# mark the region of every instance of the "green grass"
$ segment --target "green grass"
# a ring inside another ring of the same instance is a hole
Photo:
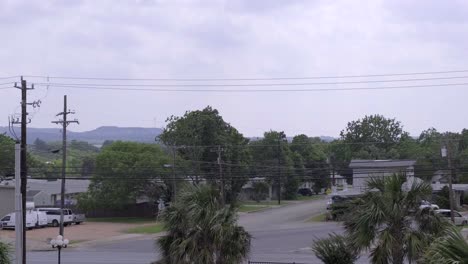
[[[253,205],[241,205],[239,208],[238,212],[252,212],[256,211],[261,210],[272,207],[273,206],[265,205],[257,205],[259,206]]]
[[[128,229],[125,231],[126,233],[143,234],[154,234],[159,233],[165,230],[164,226],[160,223],[155,223],[157,224],[145,225],[139,226],[132,228]]]
[[[87,218],[87,221],[90,222],[101,222],[120,223],[148,223],[156,221],[152,218],[148,218],[128,217],[114,217],[112,218]]]
[[[89,240],[71,240],[69,243],[69,245],[77,244],[80,243],[88,241]]]
[[[325,195],[319,195],[305,196],[299,195],[297,200],[300,201],[315,200],[320,199],[325,197]]]
[[[325,214],[321,214],[314,216],[307,221],[308,222],[325,222],[326,220],[326,214],[324,213]]]
[[[243,206],[271,206],[278,205],[278,204],[277,200],[274,200],[270,201],[262,201],[258,202],[254,201],[244,201],[240,202],[240,205]],[[290,202],[288,201],[283,201],[282,199],[281,204],[285,203],[286,204]]]

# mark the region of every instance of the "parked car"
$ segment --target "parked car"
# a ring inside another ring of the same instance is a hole
[[[298,190],[298,194],[302,195],[303,196],[311,196],[313,195],[313,191],[309,188],[301,188]]]
[[[461,215],[458,211],[454,211],[454,224],[457,225],[461,225],[463,226],[468,224],[468,218]],[[438,214],[443,217],[450,221],[451,221],[451,213],[449,209],[438,209],[440,210],[435,210],[435,213]]]
[[[429,201],[423,200],[422,199],[421,204],[419,208],[422,209],[429,207],[433,210],[436,210],[440,209],[438,205],[430,203]]]
[[[85,214],[78,214],[74,213],[73,216],[74,216],[73,218],[73,222],[78,225],[86,221],[86,219]]]
[[[0,220],[0,224],[3,229],[15,229],[15,225],[16,213],[13,212],[13,213],[8,214],[5,216]],[[35,227],[36,225],[37,216],[36,218],[34,214],[33,214],[28,211],[26,214],[26,227],[27,229],[31,229]]]

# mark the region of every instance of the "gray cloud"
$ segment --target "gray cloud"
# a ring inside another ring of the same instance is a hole
[[[4,1],[0,2],[0,32],[3,37],[0,52],[0,75],[32,74],[70,76],[109,76],[141,78],[150,77],[173,78],[210,78],[308,76],[430,71],[466,68],[467,40],[466,32],[468,7],[465,1],[333,1],[165,1],[161,0],[117,1]],[[67,93],[82,122],[78,130],[91,129],[101,125],[153,126],[155,117],[160,125],[167,116],[203,107],[209,104],[219,109],[225,118],[247,135],[258,135],[269,129],[281,129],[290,134],[301,133],[335,135],[351,120],[367,114],[379,113],[402,120],[408,130],[414,134],[432,125],[442,130],[459,130],[465,126],[456,115],[468,109],[463,100],[468,94],[464,88],[402,90],[374,92],[347,92],[268,94],[226,94],[111,92],[51,88],[40,112],[36,114],[32,126],[47,127],[60,107],[63,94]],[[11,113],[18,103],[19,93],[15,90],[0,90],[2,121],[0,125],[6,125],[6,116]],[[32,94],[32,99],[46,94],[42,88]],[[41,78],[30,81],[42,82],[47,79]]]

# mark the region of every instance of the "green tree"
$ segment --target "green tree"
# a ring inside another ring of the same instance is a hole
[[[350,151],[355,155],[351,158],[379,159],[390,158],[398,158],[395,151],[390,151],[399,144],[402,139],[406,137],[408,133],[403,130],[403,127],[400,122],[393,119],[386,118],[381,115],[370,115],[356,121],[352,121],[348,123],[346,128],[339,133],[344,143],[349,144]]]
[[[180,195],[174,205],[168,208],[162,218],[168,233],[157,240],[157,244],[161,251],[162,259],[155,263],[168,264],[190,264],[195,263],[218,264],[233,264],[242,263],[249,254],[251,237],[242,227],[237,225],[236,213],[236,209],[233,205],[226,207],[221,204],[221,199],[219,191],[212,186],[205,185],[203,186],[193,186],[189,188]]]
[[[437,192],[434,198],[434,202],[441,208],[450,208],[449,192],[449,188],[446,186],[444,186],[438,194]]]
[[[252,174],[258,177],[264,178],[277,189],[280,180],[282,187],[287,187],[287,189],[281,188],[288,192],[287,197],[294,196],[297,191],[297,187],[292,194],[293,186],[298,184],[298,180],[294,173],[294,163],[292,159],[292,154],[285,133],[276,131],[264,132],[264,136],[261,140],[252,141],[249,145],[252,156]],[[285,195],[283,191],[281,195]]]
[[[401,264],[407,261],[417,260],[423,252],[435,238],[440,236],[452,225],[431,212],[430,209],[420,210],[418,205],[422,199],[427,199],[432,193],[431,187],[427,183],[415,181],[411,186],[406,186],[404,176],[394,175],[389,177],[379,178],[371,178],[368,183],[369,189],[375,189],[366,193],[361,199],[360,203],[353,208],[353,213],[348,216],[345,222],[345,228],[351,243],[358,250],[370,249],[370,255],[372,263],[388,263]]]
[[[14,174],[15,154],[14,155],[15,141],[11,138],[9,137],[4,134],[0,134],[0,177]]]
[[[255,181],[257,182],[253,182],[252,187],[252,194],[251,199],[258,202],[267,198],[269,193],[269,187],[268,183],[261,181]]]
[[[346,237],[340,235],[332,234],[328,238],[317,240],[315,240],[312,249],[316,256],[325,264],[352,264],[356,261],[359,256],[359,252],[353,249],[352,245],[349,244]]]
[[[330,173],[330,167],[327,161],[327,156],[326,152],[327,150],[323,142],[318,138],[310,138],[303,134],[294,137],[290,145],[291,151],[301,156],[301,161],[293,155],[294,165],[296,172],[303,181],[309,180],[313,182],[315,190],[319,190],[322,188],[326,188],[328,184],[328,180]],[[301,168],[300,162],[304,167],[304,171],[302,174],[300,169],[298,172],[296,168]]]
[[[11,251],[11,249],[10,245],[2,241],[0,241],[0,263],[5,264],[7,264],[11,263],[10,255]]]
[[[169,170],[164,168],[164,164],[169,164],[169,158],[158,145],[141,143],[116,141],[105,148],[97,155],[96,162],[96,174],[93,178],[90,186],[88,192],[81,197],[80,202],[89,206],[104,206],[114,208],[120,208],[130,203],[134,203],[137,198],[142,197],[146,197],[153,201],[158,200],[166,185],[160,182],[168,179]]]
[[[435,240],[426,251],[423,257],[423,263],[430,264],[468,264],[468,244],[465,238],[455,229],[451,229],[447,234]]]
[[[241,188],[247,181],[249,177],[245,177],[248,171],[248,165],[250,157],[247,147],[249,141],[233,127],[229,123],[225,122],[217,110],[209,106],[202,110],[187,112],[181,117],[172,116],[168,119],[168,123],[162,134],[158,137],[160,141],[169,147],[177,146],[177,155],[183,159],[190,162],[191,171],[189,175],[195,175],[195,180],[198,184],[200,176],[211,181],[220,181],[219,176],[218,155],[216,151],[217,146],[221,146],[222,150],[221,161],[224,173],[226,196],[228,200],[235,200],[237,195]]]

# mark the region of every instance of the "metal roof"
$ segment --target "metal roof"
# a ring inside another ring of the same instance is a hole
[[[409,167],[413,166],[417,162],[414,160],[351,160],[349,167],[352,168],[386,168],[405,167]]]

